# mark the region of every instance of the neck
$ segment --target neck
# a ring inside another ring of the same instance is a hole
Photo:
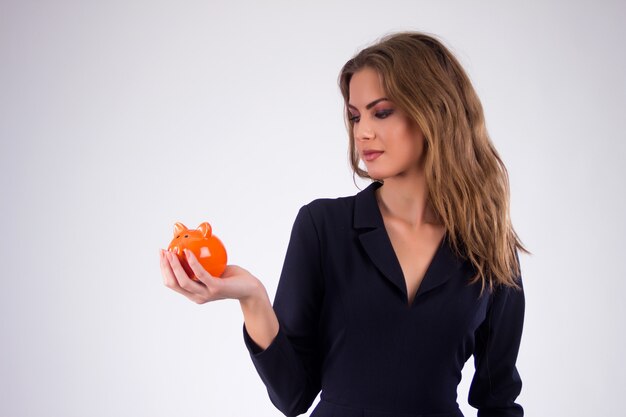
[[[377,198],[381,212],[384,216],[401,222],[412,228],[419,228],[424,225],[429,224],[440,224],[437,220],[434,212],[428,203],[427,186],[425,177],[422,170],[412,175],[406,174],[385,179],[383,185],[376,190]]]

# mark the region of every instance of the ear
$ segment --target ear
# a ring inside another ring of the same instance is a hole
[[[211,237],[212,233],[212,229],[209,223],[208,222],[204,222],[197,228],[201,231],[204,238],[208,238]]]
[[[188,230],[188,228],[183,224],[179,222],[177,222],[174,227],[174,237],[175,237],[184,231]]]

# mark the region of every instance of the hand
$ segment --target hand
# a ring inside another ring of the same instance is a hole
[[[220,278],[212,276],[206,271],[190,251],[184,250],[190,267],[200,282],[192,280],[187,274],[181,264],[176,254],[170,251],[160,250],[160,264],[164,285],[169,288],[183,295],[198,304],[223,299],[237,299],[242,301],[264,293],[265,289],[259,280],[245,269],[235,265],[228,265]]]

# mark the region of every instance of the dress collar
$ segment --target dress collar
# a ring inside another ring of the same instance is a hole
[[[366,228],[371,228],[384,227],[384,224],[376,198],[375,191],[382,186],[382,183],[376,181],[371,183],[371,184],[355,196],[355,203],[353,224],[355,229]]]
[[[408,299],[406,283],[402,269],[387,232],[376,198],[375,191],[383,185],[379,182],[372,182],[369,186],[355,195],[353,226],[359,234],[359,241],[370,259],[381,273],[396,287],[402,292],[408,304]],[[432,260],[427,269],[416,295],[415,300],[422,294],[446,283],[462,265],[462,261],[454,253],[450,245],[449,237],[447,230]]]

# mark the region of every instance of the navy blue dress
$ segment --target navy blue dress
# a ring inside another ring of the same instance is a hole
[[[469,404],[478,409],[478,417],[496,417],[523,416],[523,408],[515,402],[522,385],[516,363],[522,332],[525,304],[524,292],[503,286],[479,298],[480,284],[467,285],[474,271],[469,261],[456,257],[445,234],[424,276],[413,303],[409,305],[403,272],[385,228],[374,192],[382,184],[374,182],[355,196],[315,200],[300,209],[294,223],[273,306],[279,321],[279,333],[265,351],[251,339],[244,325],[243,335],[253,363],[268,391],[271,401],[285,416],[295,416],[306,412],[321,389],[320,400],[311,417],[463,417],[456,400],[464,363],[474,354],[475,373],[470,386]]]

